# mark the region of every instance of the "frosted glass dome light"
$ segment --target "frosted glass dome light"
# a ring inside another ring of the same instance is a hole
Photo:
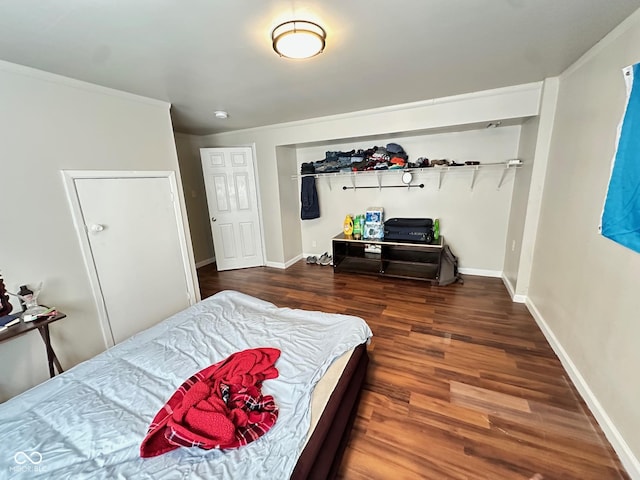
[[[294,59],[300,59],[309,58],[319,54],[324,50],[326,38],[326,31],[320,26],[312,22],[299,20],[293,20],[281,24],[274,28],[272,32],[273,50],[281,56]]]

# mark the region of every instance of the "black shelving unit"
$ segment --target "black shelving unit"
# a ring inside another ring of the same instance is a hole
[[[381,275],[399,278],[415,279],[438,283],[440,276],[442,254],[445,244],[443,235],[431,244],[378,240],[357,240],[342,233],[332,239],[334,273],[347,272]],[[380,253],[372,253],[368,251],[375,247]]]

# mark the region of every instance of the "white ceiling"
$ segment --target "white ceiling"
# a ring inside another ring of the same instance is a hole
[[[0,59],[173,103],[172,114],[175,130],[188,133],[206,134],[397,104],[541,80],[560,73],[640,6],[640,0],[259,0],[0,0]],[[297,17],[320,22],[328,32],[326,52],[312,59],[299,61],[280,58],[272,50],[269,33],[276,24]],[[230,117],[224,121],[213,118],[213,110],[228,110]]]

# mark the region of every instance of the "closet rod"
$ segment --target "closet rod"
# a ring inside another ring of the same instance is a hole
[[[343,186],[342,188],[343,190],[352,189],[358,190],[361,189],[368,189],[373,188],[377,189],[384,188],[406,188],[410,189],[411,187],[415,187],[424,188],[424,184],[421,184],[417,185],[403,185],[381,186],[364,186],[360,187],[352,186]]]

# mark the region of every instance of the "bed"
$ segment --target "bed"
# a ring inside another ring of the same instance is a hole
[[[0,456],[0,472],[10,472],[10,478],[102,478],[181,479],[185,478],[310,479],[332,478],[336,473],[356,411],[368,361],[365,345],[372,333],[363,319],[351,316],[276,307],[271,303],[234,291],[222,291],[56,377],[0,405],[0,434],[7,454]],[[140,458],[140,445],[154,416],[181,384],[194,373],[239,351],[259,347],[277,348],[282,352],[276,364],[280,376],[265,381],[262,387],[263,394],[273,395],[279,409],[279,417],[271,430],[252,443],[233,450],[180,448],[152,458]]]

